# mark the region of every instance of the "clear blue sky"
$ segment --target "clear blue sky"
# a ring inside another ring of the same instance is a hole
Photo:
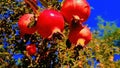
[[[109,21],[116,21],[117,25],[120,26],[120,0],[87,0],[91,7],[92,7],[91,10],[91,14],[89,18],[86,22],[91,28],[96,26],[97,20],[95,19],[99,14],[104,20]]]

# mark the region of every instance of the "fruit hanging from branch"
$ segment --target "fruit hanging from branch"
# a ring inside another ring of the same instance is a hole
[[[52,36],[56,34],[59,35],[59,34],[62,35],[62,31],[64,30],[64,18],[63,17],[58,11],[50,9],[46,9],[42,12],[41,12],[39,16],[38,15],[37,26],[38,30],[36,31],[44,38],[52,38]]]
[[[36,47],[36,45],[34,44],[29,44],[31,45],[27,45],[26,48],[27,52],[29,55],[33,55],[37,52]]]
[[[76,46],[80,45],[80,46],[84,47],[89,43],[92,38],[92,33],[91,33],[89,28],[86,26],[82,26],[81,28],[81,24],[79,27],[79,25],[75,27],[71,27],[70,32],[68,38],[72,44],[76,45]]]
[[[32,14],[23,14],[25,15],[21,16],[18,22],[19,30],[20,28],[20,33],[21,37],[23,37],[25,33],[26,34],[31,34],[35,33],[36,30],[35,23],[34,15]]]
[[[90,15],[90,7],[87,1],[85,0],[65,0],[61,9],[61,13],[65,19],[69,24],[71,24],[72,18],[74,15],[78,16],[80,19],[81,23],[85,22],[88,18]]]

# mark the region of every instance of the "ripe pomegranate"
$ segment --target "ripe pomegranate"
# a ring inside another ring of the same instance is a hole
[[[64,19],[62,15],[58,12],[55,10],[49,9],[45,9],[43,12],[42,11],[38,17],[37,25],[38,31],[39,34],[44,38],[50,38],[56,33],[60,33],[60,35],[64,28]]]
[[[72,44],[79,45],[81,45],[83,47],[90,42],[90,41],[92,37],[92,35],[88,27],[86,26],[82,26],[82,27],[78,25],[79,26],[73,27],[71,27],[70,32],[68,38]]]
[[[86,21],[90,15],[90,7],[87,1],[85,0],[65,0],[61,9],[61,13],[64,17],[68,24],[71,24],[71,20],[74,15],[76,16],[77,15],[80,19],[81,22],[79,23],[82,23]]]
[[[18,22],[18,24],[20,31],[21,37],[25,34],[31,34],[35,32],[36,30],[35,26],[29,26],[34,23],[34,15],[32,14],[25,14],[21,17],[20,18]]]
[[[26,48],[27,51],[29,55],[34,55],[35,54],[37,50],[36,49],[36,45],[34,44],[29,44],[31,45],[27,45]]]

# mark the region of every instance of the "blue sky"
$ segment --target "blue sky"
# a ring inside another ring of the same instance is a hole
[[[115,21],[119,27],[120,25],[120,6],[119,8],[120,4],[120,0],[87,0],[91,7],[92,7],[91,10],[91,14],[89,18],[86,22],[88,25],[89,26],[92,28],[96,27],[97,26],[96,22],[97,24],[97,20],[95,19],[99,14],[104,20],[109,21]]]

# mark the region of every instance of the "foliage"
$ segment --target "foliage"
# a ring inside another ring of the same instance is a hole
[[[30,35],[25,35],[24,38],[20,38],[20,34],[19,29],[17,23],[20,16],[26,13],[33,13],[33,11],[21,0],[0,0],[0,9],[0,68],[6,68],[4,67],[11,68],[19,68],[17,67],[24,68],[30,67],[43,68],[80,68],[93,68],[97,67],[106,68],[119,68],[120,63],[119,57],[118,55],[115,54],[120,54],[119,39],[120,41],[120,28],[117,27],[114,21],[112,22],[106,21],[99,16],[97,17],[98,21],[98,28],[93,31],[93,37],[92,41],[88,44],[86,48],[82,49],[78,46],[79,47],[76,47],[73,45],[70,46],[70,43],[66,41],[69,32],[67,24],[63,33],[65,34],[65,38],[64,38],[61,40],[50,40],[42,39],[37,33]],[[37,45],[37,52],[35,55],[31,56],[26,53],[25,47],[31,43],[33,43]],[[59,4],[61,3],[56,1],[58,0],[51,0],[53,4],[59,3]],[[116,55],[117,57],[117,59],[116,60]],[[48,3],[52,4],[49,2],[48,2]],[[48,1],[50,0],[45,0]]]

